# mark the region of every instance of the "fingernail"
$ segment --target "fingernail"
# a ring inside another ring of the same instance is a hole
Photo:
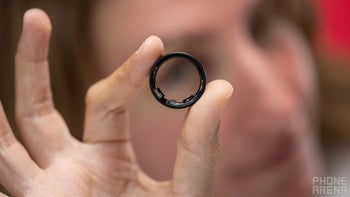
[[[142,51],[143,51],[148,48],[148,47],[151,42],[150,39],[151,41],[151,37],[148,37],[141,45],[139,48],[140,49],[137,49],[136,53],[142,53]]]
[[[139,48],[135,53],[142,53],[144,50],[148,50],[147,49],[151,44],[154,36],[149,36],[142,44]]]

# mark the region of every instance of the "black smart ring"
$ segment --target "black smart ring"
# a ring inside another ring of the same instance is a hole
[[[168,107],[178,109],[185,108],[190,106],[194,104],[203,94],[205,89],[206,81],[206,74],[204,69],[199,61],[191,55],[183,52],[174,52],[165,55],[158,59],[153,66],[150,73],[149,82],[150,88],[153,95],[160,103]],[[161,66],[166,62],[175,58],[183,58],[190,62],[193,66],[194,65],[198,72],[200,77],[200,83],[199,87],[197,91],[194,95],[191,95],[183,100],[184,101],[178,101],[170,99],[167,99],[163,92],[161,91],[159,87],[157,87],[156,80],[157,73]]]

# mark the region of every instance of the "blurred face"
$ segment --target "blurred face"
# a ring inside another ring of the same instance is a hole
[[[157,0],[137,1],[104,0],[96,2],[94,6],[92,32],[98,60],[102,75],[108,75],[119,65],[150,35],[157,35],[163,40],[166,52],[184,51],[192,54],[201,61],[206,70],[209,81],[220,78],[231,82],[235,89],[233,98],[221,121],[222,149],[221,159],[218,165],[218,175],[216,185],[216,196],[223,196],[244,191],[254,196],[254,191],[264,191],[269,196],[276,186],[282,190],[287,190],[297,186],[303,182],[305,166],[301,166],[302,160],[313,160],[309,156],[311,138],[313,130],[308,110],[313,102],[313,94],[312,61],[303,39],[295,28],[281,20],[277,20],[270,25],[262,43],[256,42],[251,35],[248,17],[252,14],[259,0],[218,0],[214,1],[206,0],[171,1]],[[146,86],[143,91],[131,105],[131,125],[135,149],[141,166],[153,178],[163,180],[170,178],[175,160],[176,142],[186,111],[169,109],[157,103]],[[185,98],[196,85],[197,74],[189,66],[185,66],[181,63],[173,62],[169,67],[160,73],[159,80],[161,87],[174,97]]]

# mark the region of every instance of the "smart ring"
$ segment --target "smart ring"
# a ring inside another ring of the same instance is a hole
[[[178,109],[185,108],[190,106],[194,104],[203,94],[205,89],[206,81],[206,74],[204,69],[199,61],[191,55],[183,52],[175,52],[167,54],[166,54],[156,61],[151,70],[149,79],[149,83],[151,91],[154,97],[162,104],[168,107]],[[182,58],[191,63],[197,70],[200,77],[200,81],[199,86],[197,92],[193,95],[192,95],[182,100],[184,101],[179,101],[167,98],[157,85],[156,79],[157,73],[161,66],[166,62],[170,60],[176,58]]]

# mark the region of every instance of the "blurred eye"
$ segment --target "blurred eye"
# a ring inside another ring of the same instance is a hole
[[[162,65],[159,70],[156,81],[158,86],[162,91],[168,99],[174,99],[179,101],[195,93],[199,86],[199,82],[200,78],[197,69],[191,63],[186,60],[182,58],[173,59],[168,61]]]
[[[274,7],[270,5],[271,4],[264,1],[263,1],[257,5],[252,11],[249,20],[249,29],[252,37],[256,42],[258,44],[262,46],[265,44],[265,40],[269,30],[269,28],[271,24],[276,17]]]

